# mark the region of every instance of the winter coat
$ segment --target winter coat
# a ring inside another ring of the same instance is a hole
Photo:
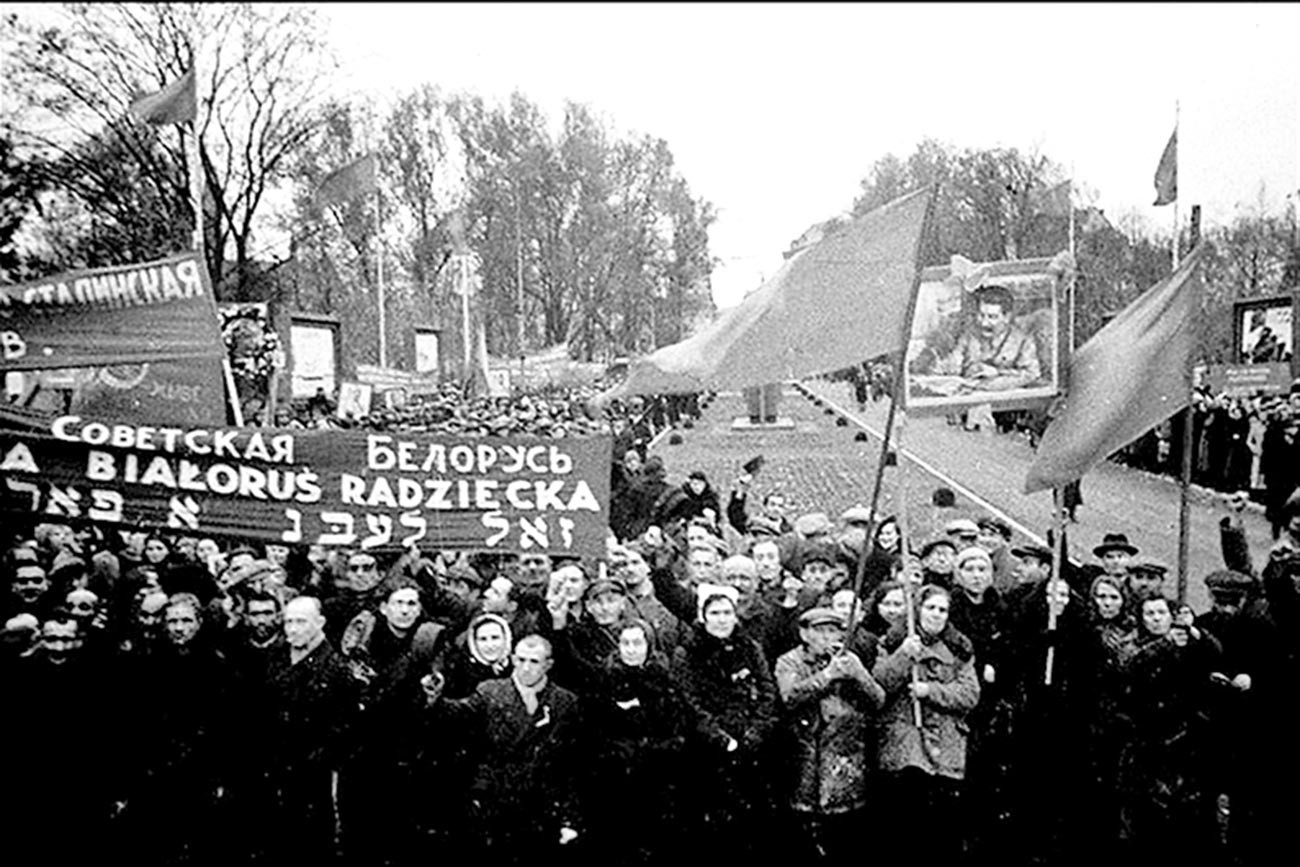
[[[912,662],[897,648],[889,652],[883,645],[872,674],[886,692],[880,751],[880,768],[887,771],[899,771],[912,766],[931,774],[956,779],[964,779],[968,728],[966,718],[979,702],[980,690],[973,657],[962,659],[948,641],[941,638],[926,645],[916,663],[920,681],[931,684],[931,694],[921,701],[922,728],[916,728],[910,689]]]
[[[738,741],[742,749],[751,751],[764,745],[777,726],[777,687],[760,646],[738,625],[730,638],[721,640],[709,634],[698,625],[685,643],[677,649],[673,672],[683,687],[688,700],[698,715],[698,734],[707,743],[723,747],[729,736]]]
[[[1209,843],[1210,812],[1207,808],[1208,775],[1212,770],[1208,709],[1212,686],[1208,675],[1217,666],[1219,651],[1217,640],[1203,632],[1200,638],[1190,638],[1187,646],[1179,647],[1167,637],[1142,639],[1129,665],[1129,685],[1125,703],[1132,726],[1120,765],[1120,789],[1123,801],[1122,818],[1125,836],[1150,841],[1166,839],[1172,832],[1180,844],[1197,837]]]
[[[777,660],[774,674],[787,711],[787,722],[795,752],[795,776],[791,804],[796,811],[820,813],[842,813],[865,806],[867,776],[874,767],[876,746],[876,715],[886,699],[884,690],[873,678],[829,680],[825,673],[825,661],[813,659],[805,647],[789,650]]]
[[[560,826],[580,827],[573,772],[582,764],[577,748],[581,718],[578,697],[549,681],[538,694],[538,709],[530,714],[511,676],[481,682],[472,696],[459,700],[440,699],[428,713],[454,720],[468,743],[477,768],[471,786],[470,797],[481,806],[480,815],[490,828],[499,821],[511,824],[526,820],[536,830],[558,836]]]
[[[584,714],[591,733],[582,767],[593,832],[600,832],[612,843],[653,849],[656,837],[671,828],[678,813],[678,795],[684,779],[683,749],[693,725],[692,712],[681,690],[669,673],[667,659],[654,652],[643,666],[629,667],[614,657],[608,660],[592,693],[585,700]]]
[[[327,641],[323,641],[297,664],[291,664],[290,650],[286,646],[272,660],[268,673],[274,703],[275,721],[271,736],[276,745],[275,756],[285,775],[290,776],[307,771],[338,769],[349,751],[351,734],[359,713],[360,685],[352,676],[344,659]]]

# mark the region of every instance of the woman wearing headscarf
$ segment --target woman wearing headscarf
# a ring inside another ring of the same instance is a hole
[[[968,717],[979,701],[980,691],[972,643],[949,623],[950,594],[943,588],[928,584],[918,592],[914,632],[897,625],[885,637],[872,674],[886,692],[880,751],[880,768],[889,776],[891,825],[888,837],[900,846],[895,857],[914,852],[916,840],[925,839],[927,855],[933,858],[957,860],[961,851],[961,835],[957,804],[966,769]]]
[[[676,811],[682,775],[681,755],[690,726],[690,708],[669,670],[669,662],[658,648],[657,634],[649,622],[636,618],[623,621],[617,626],[617,647],[604,662],[603,671],[586,704],[592,740],[586,793],[591,815],[589,848],[613,857],[613,864],[667,863],[673,859],[680,832]]]
[[[969,850],[977,855],[1002,849],[999,835],[1002,830],[999,820],[1006,807],[1006,748],[1009,731],[1010,708],[998,676],[1005,648],[1006,612],[1003,600],[994,583],[995,569],[993,557],[984,546],[970,546],[961,550],[956,557],[949,623],[970,641],[978,663],[976,671],[980,687],[980,702],[967,718],[969,733],[966,787],[972,808],[963,813],[967,820],[966,835]]]
[[[1176,622],[1174,604],[1162,594],[1149,594],[1142,598],[1136,648],[1129,664],[1125,706],[1132,723],[1120,768],[1121,837],[1128,856],[1135,860],[1171,859],[1174,863],[1199,863],[1212,856],[1216,845],[1215,798],[1206,783],[1210,743],[1207,712],[1212,690],[1211,672],[1216,671],[1221,650],[1216,639],[1184,621]]]
[[[770,741],[778,723],[778,692],[771,670],[758,643],[748,636],[738,621],[736,610],[738,593],[732,588],[711,588],[701,601],[698,623],[675,653],[674,672],[697,718],[696,735],[689,753],[693,771],[687,776],[688,792],[699,801],[690,810],[701,824],[696,828],[697,842],[709,860],[755,856],[767,850],[775,809]]]
[[[490,612],[474,616],[469,626],[445,651],[440,667],[445,678],[444,695],[455,700],[473,695],[478,684],[486,680],[508,676],[511,668],[512,634],[509,624],[504,617]]]

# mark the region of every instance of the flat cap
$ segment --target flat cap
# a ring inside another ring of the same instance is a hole
[[[1205,585],[1211,592],[1244,592],[1251,589],[1256,585],[1254,579],[1243,573],[1232,570],[1224,569],[1209,573],[1204,580]]]
[[[832,624],[843,628],[847,627],[845,619],[840,613],[829,607],[814,607],[801,614],[798,621],[801,628],[811,628],[822,625]]]

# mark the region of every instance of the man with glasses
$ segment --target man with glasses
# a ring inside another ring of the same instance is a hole
[[[376,609],[383,602],[382,577],[377,560],[373,554],[363,550],[347,551],[344,561],[346,570],[344,580],[338,585],[336,594],[322,603],[325,620],[325,637],[338,649],[346,626],[361,612],[368,609]]]

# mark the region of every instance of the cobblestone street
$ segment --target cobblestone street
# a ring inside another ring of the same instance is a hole
[[[744,462],[761,453],[767,462],[753,484],[757,496],[779,488],[790,501],[792,514],[820,510],[835,518],[849,505],[869,505],[888,403],[869,404],[859,413],[846,384],[814,382],[809,387],[826,405],[820,408],[793,386],[785,387],[779,412],[794,423],[793,430],[733,430],[732,422],[746,414],[740,393],[720,393],[694,428],[677,431],[684,442],[671,446],[669,434],[659,439],[652,451],[663,456],[671,482],[680,483],[692,469],[703,469],[724,503]],[[1047,491],[1028,496],[1020,492],[1033,454],[1026,440],[1017,436],[963,431],[939,418],[908,419],[903,438],[903,454],[920,462],[907,461],[906,483],[913,537],[923,539],[952,517],[999,510],[1016,529],[1016,543],[1031,538],[1041,542],[1050,524],[1051,496]],[[1170,564],[1169,593],[1174,591],[1177,551],[1179,490],[1175,481],[1107,463],[1088,473],[1083,482],[1084,503],[1068,533],[1075,560],[1090,561],[1092,548],[1106,532],[1124,532],[1147,554]],[[1217,522],[1228,511],[1215,494],[1194,488],[1191,500],[1190,582],[1188,598],[1199,612],[1208,604],[1201,580],[1211,570],[1222,568]],[[1244,519],[1257,565],[1261,567],[1271,538],[1263,516],[1248,511]],[[881,513],[896,513],[902,473],[892,468],[886,472]],[[958,507],[940,512],[931,506],[931,492],[939,485],[954,488]],[[869,431],[866,441],[855,441],[855,433]]]

